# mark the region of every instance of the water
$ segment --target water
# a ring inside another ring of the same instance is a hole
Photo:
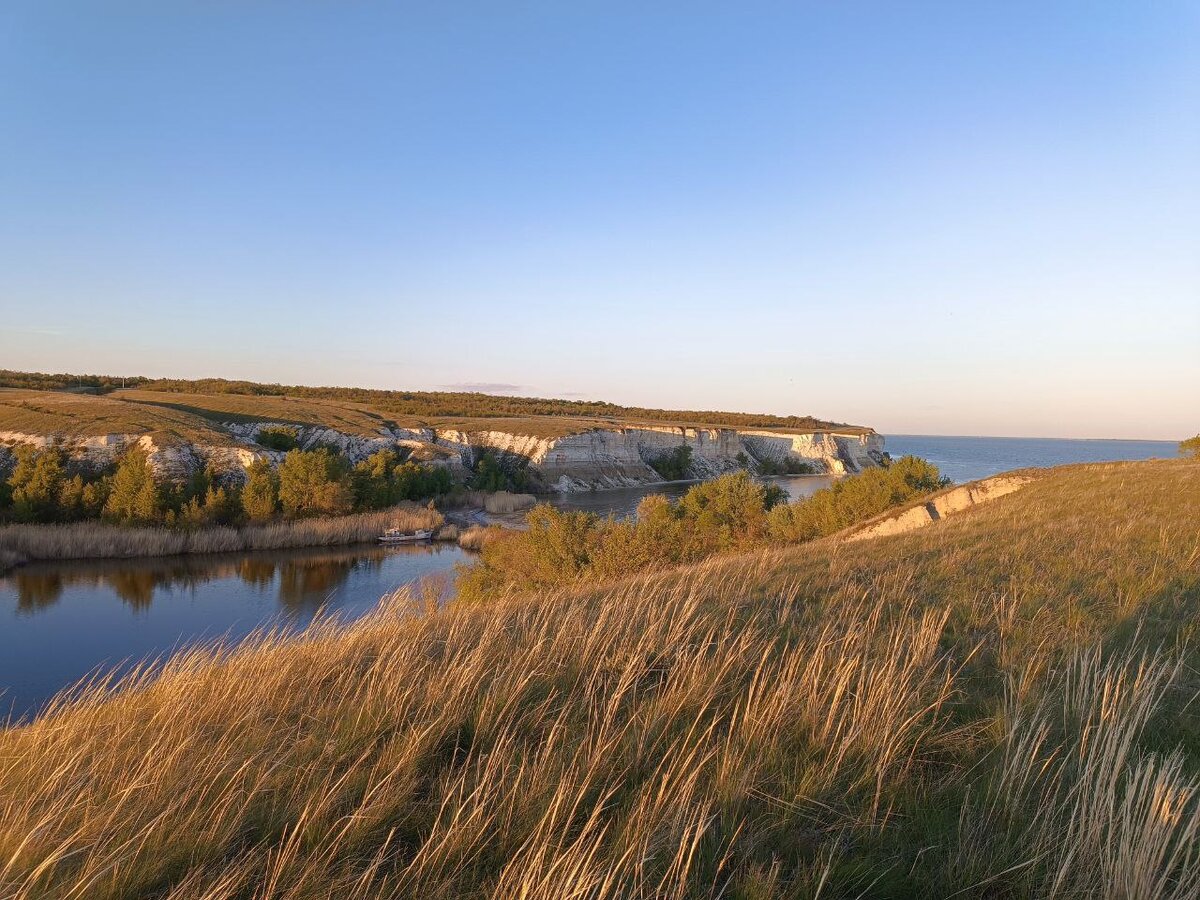
[[[183,645],[221,638],[237,639],[267,625],[300,630],[320,611],[353,620],[374,608],[381,597],[402,585],[427,577],[446,578],[456,563],[468,560],[470,555],[451,543],[422,546],[380,547],[376,545],[128,560],[101,560],[35,564],[19,568],[0,581],[0,717],[27,715],[57,691],[100,669],[123,668],[135,661],[163,656]]]
[[[1177,456],[1178,443],[1166,441],[1092,440],[895,435],[886,437],[886,448],[893,458],[911,454],[922,457],[938,466],[942,473],[959,484],[1014,469],[1030,467],[1049,467],[1073,463],[1170,458]]]
[[[401,586],[429,576],[450,577],[454,564],[469,560],[469,554],[452,545],[383,548],[366,546],[171,558],[69,562],[26,566],[0,579],[0,715],[27,716],[58,691],[93,672],[167,654],[184,645],[219,638],[238,639],[265,625],[301,629],[321,610],[352,620],[373,609],[381,597]],[[1076,462],[1175,456],[1176,446],[1170,442],[1101,441],[895,436],[886,438],[889,452],[896,456],[912,453],[929,459],[954,480],[961,482],[1016,468]],[[655,487],[565,495],[554,502],[562,508],[622,517],[631,515],[642,498],[651,492],[680,497],[692,483],[674,483]],[[797,500],[833,482],[829,476],[790,476],[771,479]]]

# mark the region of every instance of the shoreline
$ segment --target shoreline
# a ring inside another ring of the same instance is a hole
[[[123,526],[94,520],[60,524],[13,524],[0,526],[0,576],[28,563],[92,559],[131,559],[373,543],[387,527],[399,527],[405,530],[434,529],[436,540],[454,540],[458,536],[437,538],[447,520],[443,513],[413,504],[377,511],[330,518],[297,519],[237,527],[213,526],[192,530]]]

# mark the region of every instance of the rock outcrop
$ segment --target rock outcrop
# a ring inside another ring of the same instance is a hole
[[[929,525],[941,519],[977,505],[1015,492],[1034,479],[1028,476],[1002,475],[957,487],[939,494],[922,504],[868,523],[845,538],[849,542],[853,542],[909,532]]]
[[[382,449],[404,450],[414,459],[448,467],[464,478],[484,451],[494,453],[504,466],[521,467],[545,487],[566,491],[582,491],[663,483],[663,479],[651,464],[682,446],[691,448],[688,477],[706,478],[762,463],[804,462],[816,472],[839,474],[861,470],[883,462],[883,438],[875,433],[793,433],[754,429],[672,427],[655,425],[596,427],[553,438],[499,430],[480,430],[381,428],[377,434],[351,434],[328,428],[265,422],[227,423],[221,427],[230,437],[229,445],[198,445],[148,434],[91,436],[63,446],[78,466],[109,466],[124,449],[135,444],[145,450],[159,477],[181,481],[198,468],[211,466],[231,479],[244,479],[244,470],[258,458],[278,463],[284,454],[256,443],[263,428],[283,427],[293,430],[302,449],[328,445],[355,463]],[[0,433],[0,442],[47,446],[58,440],[52,435]]]

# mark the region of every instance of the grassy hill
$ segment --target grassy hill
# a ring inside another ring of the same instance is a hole
[[[386,391],[355,388],[293,386],[213,379],[193,380],[127,378],[108,376],[29,373],[0,370],[0,388],[18,389],[27,394],[73,390],[81,404],[91,398],[77,391],[91,391],[115,402],[163,407],[214,421],[279,421],[327,426],[352,433],[374,433],[381,424],[471,430],[500,430],[548,437],[559,436],[602,425],[639,424],[703,427],[763,428],[802,432],[835,430],[844,433],[863,433],[871,429],[803,416],[782,416],[735,412],[670,410],[622,406],[605,402],[500,396],[465,392]],[[5,423],[8,412],[0,408],[0,430],[16,430]],[[79,406],[76,414],[86,419],[86,406]]]
[[[1200,730],[1195,624],[1200,595],[1200,464],[1178,461],[1070,467],[1053,471],[1018,492],[919,531],[850,545],[831,539],[610,584],[440,608],[400,593],[372,618],[350,627],[318,626],[301,641],[267,636],[235,650],[193,652],[171,663],[162,675],[84,691],[31,725],[0,731],[0,896],[117,898],[632,897],[1195,897],[1200,891]]]

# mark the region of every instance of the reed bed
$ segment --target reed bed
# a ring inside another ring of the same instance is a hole
[[[438,528],[444,520],[440,513],[415,504],[406,504],[391,509],[339,517],[289,520],[237,528],[209,527],[195,529],[137,528],[92,521],[58,525],[0,525],[0,570],[30,561],[99,558],[122,558],[280,549],[313,546],[331,546],[373,541],[385,528],[394,527],[410,530]]]
[[[501,526],[494,525],[486,526],[474,525],[461,531],[458,536],[458,542],[459,546],[470,551],[479,552],[491,542],[504,536],[509,530]]]
[[[191,650],[157,669],[79,686],[33,722],[0,731],[0,898],[346,898],[1035,897],[1170,898],[1200,895],[1196,654],[1190,638],[1200,593],[1200,466],[1178,463],[1068,469],[1013,495],[919,532],[850,545],[827,541],[548,594],[493,596],[490,603],[442,605],[403,591],[355,626],[322,621],[297,639],[267,632],[242,645]]]

